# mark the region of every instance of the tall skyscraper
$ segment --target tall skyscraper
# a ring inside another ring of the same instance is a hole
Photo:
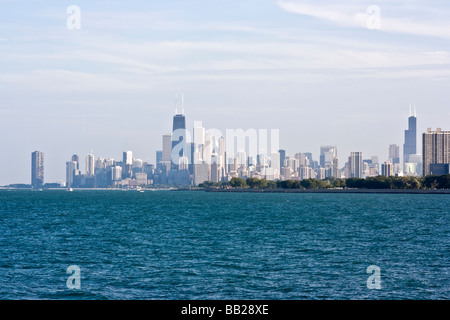
[[[94,155],[90,154],[86,156],[85,166],[86,174],[87,176],[91,176],[95,174],[95,160]]]
[[[335,146],[321,146],[320,149],[320,166],[324,168],[328,168],[332,166],[333,160],[333,158],[337,156],[337,147]]]
[[[183,157],[188,155],[187,146],[186,135],[186,121],[184,113],[184,109],[183,108],[181,114],[178,114],[178,106],[176,101],[176,109],[175,114],[173,117],[172,140],[172,144],[171,155],[175,147],[179,150],[177,155],[178,159],[171,159],[172,163],[172,168],[177,169],[179,164],[179,158]],[[182,103],[183,106],[183,100]]]
[[[362,178],[363,174],[363,169],[362,152],[351,152],[351,154],[348,160],[349,170],[349,177],[347,178]]]
[[[286,150],[279,149],[281,150],[279,150],[280,158],[280,166],[281,168],[284,167],[285,160],[286,156]]]
[[[122,179],[122,167],[118,166],[113,166],[111,172],[112,176],[111,177],[112,181],[118,181]]]
[[[339,161],[338,157],[334,157],[333,160],[333,162],[331,170],[331,176],[335,178],[340,178],[341,176],[341,172],[339,168]]]
[[[401,163],[400,162],[400,149],[398,144],[391,144],[389,147],[389,160],[393,165]]]
[[[205,142],[205,129],[202,125],[202,121],[196,121],[194,122],[193,135],[193,148],[194,152],[193,157],[193,163],[195,164],[199,164],[203,161],[203,157],[204,155],[203,150]]]
[[[432,164],[434,171],[439,171],[439,163],[443,168],[445,165],[450,163],[450,131],[445,131],[439,128],[435,131],[433,131],[428,127],[427,132],[423,133],[423,175],[426,176],[432,173],[430,168]]]
[[[44,153],[39,151],[36,151],[32,153],[31,178],[31,184],[33,188],[40,188],[43,186],[44,182]]]
[[[156,165],[159,169],[160,164],[162,160],[162,156],[163,152],[162,150],[157,150],[156,153]]]
[[[80,162],[79,156],[77,154],[73,154],[75,155],[72,155],[71,161],[76,162],[76,169],[79,170],[80,170],[79,164]]]
[[[393,164],[389,161],[385,161],[381,166],[382,175],[388,177],[389,177],[394,175],[393,170]]]
[[[271,154],[270,164],[270,168],[274,169],[273,170],[273,179],[279,179],[281,170],[280,157],[281,159],[279,151]]]
[[[75,161],[69,161],[67,162],[66,163],[66,187],[70,188],[73,185],[75,172],[77,169],[77,162]]]
[[[171,162],[171,158],[172,142],[172,134],[168,133],[170,134],[164,134],[162,138],[162,157],[161,161],[164,162]]]
[[[132,151],[128,151],[128,150],[123,152],[123,164],[126,165],[132,165],[132,160],[133,162],[132,155]]]
[[[203,162],[198,164],[194,164],[194,185],[198,185],[206,181],[210,181],[211,179],[211,166],[206,163],[207,162]]]
[[[403,163],[405,164],[409,162],[409,156],[417,153],[417,122],[416,113],[414,109],[414,115],[412,115],[412,111],[410,109],[410,116],[408,119],[408,128],[405,132],[405,138],[403,148]]]

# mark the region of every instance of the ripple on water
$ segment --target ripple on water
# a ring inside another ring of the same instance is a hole
[[[437,195],[327,194],[272,194],[181,192],[149,192],[143,193],[98,191],[62,192],[53,191],[35,192],[0,192],[0,298],[5,299],[311,299],[449,299],[449,239],[448,234],[450,197]],[[366,283],[368,276],[366,270],[369,265],[378,265],[381,270],[382,290],[368,290]],[[81,272],[81,290],[69,290],[66,286],[68,265],[79,265]]]

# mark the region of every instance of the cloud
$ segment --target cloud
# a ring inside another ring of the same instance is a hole
[[[448,13],[436,15],[436,11],[427,7],[421,7],[417,5],[412,5],[409,7],[402,7],[393,5],[387,2],[383,2],[378,6],[380,15],[380,31],[384,32],[406,34],[431,37],[443,38],[450,39],[450,22],[445,18],[440,17],[450,15],[448,8],[443,8],[443,11]],[[278,0],[277,3],[280,8],[288,12],[308,16],[327,21],[339,26],[359,28],[368,28],[368,23],[375,13],[370,11],[368,6],[356,5],[348,5],[336,2],[331,5],[325,5],[309,4],[304,1]],[[427,19],[417,19],[418,14]]]

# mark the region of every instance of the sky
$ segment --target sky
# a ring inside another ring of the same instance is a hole
[[[194,121],[202,121],[206,129],[280,129],[280,146],[293,156],[297,152],[311,152],[318,161],[320,145],[337,145],[340,167],[344,165],[351,151],[361,151],[364,159],[376,155],[381,162],[388,159],[389,144],[403,144],[410,104],[416,106],[418,122],[418,146],[421,135],[428,127],[450,129],[450,1],[400,1],[396,0],[346,1],[242,0],[152,1],[0,0],[0,185],[31,182],[31,152],[38,150],[45,153],[45,182],[65,181],[65,164],[74,153],[80,156],[84,170],[84,157],[92,151],[95,157],[121,159],[123,150],[132,150],[134,157],[154,163],[156,150],[162,149],[162,135],[170,132],[175,108],[175,93],[183,93],[187,127],[192,128]],[[71,5],[79,8],[79,17],[71,9]]]

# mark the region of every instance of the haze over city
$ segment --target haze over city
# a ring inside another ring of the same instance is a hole
[[[311,1],[173,1],[125,4],[119,1],[76,1],[37,1],[25,4],[20,1],[0,1],[0,57],[2,68],[0,76],[0,125],[2,129],[0,167],[0,185],[30,182],[30,155],[35,149],[45,153],[45,181],[65,181],[65,163],[75,153],[82,158],[89,153],[120,159],[124,150],[132,150],[136,157],[155,164],[155,151],[161,149],[161,135],[171,131],[175,105],[175,92],[184,92],[184,106],[188,130],[192,130],[194,121],[200,120],[207,129],[280,129],[280,147],[290,153],[311,152],[318,161],[320,145],[336,145],[342,166],[352,151],[362,151],[364,159],[376,155],[382,163],[388,158],[389,144],[403,144],[410,103],[417,108],[418,153],[422,153],[420,136],[428,127],[448,129],[450,115],[448,86],[450,75],[450,5],[441,1],[379,1],[375,3],[364,1],[324,1],[320,6]],[[377,5],[380,10],[380,29],[367,28],[367,7]],[[67,7],[74,4],[80,8],[80,29],[69,29]]]

